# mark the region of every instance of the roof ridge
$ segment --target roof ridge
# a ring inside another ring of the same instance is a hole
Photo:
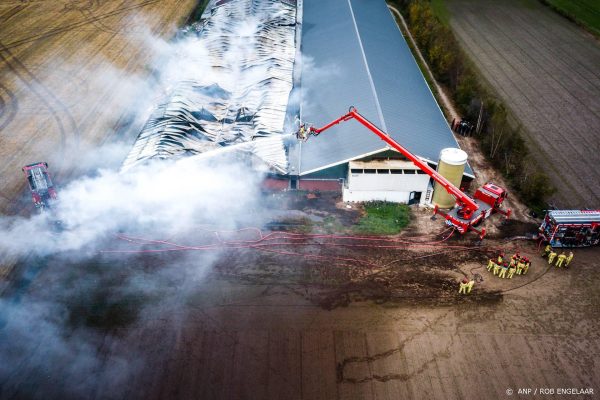
[[[352,5],[351,0],[347,0],[351,15],[356,34],[358,41],[361,53],[371,88],[378,114],[382,130],[387,133],[388,131],[387,127],[377,92],[369,66],[358,27],[355,17]]]

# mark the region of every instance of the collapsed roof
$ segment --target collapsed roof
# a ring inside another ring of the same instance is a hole
[[[211,0],[205,10],[195,36],[186,38],[192,42],[191,51],[177,55],[185,65],[178,80],[171,83],[172,89],[167,93],[163,102],[156,107],[138,137],[123,166],[124,170],[144,161],[156,158],[169,158],[208,152],[227,146],[250,153],[260,158],[275,171],[282,173],[287,172],[287,159],[282,136],[288,101],[293,84],[293,69],[295,56],[296,0]]]

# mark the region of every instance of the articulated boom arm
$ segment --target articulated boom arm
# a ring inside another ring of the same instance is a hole
[[[400,152],[415,164],[419,168],[430,176],[441,185],[463,205],[467,209],[472,212],[476,211],[479,207],[473,200],[427,164],[414,155],[384,132],[360,114],[354,107],[350,107],[349,112],[341,117],[320,128],[309,127],[309,133],[315,136],[337,124],[352,119],[356,120],[378,136],[393,148]]]

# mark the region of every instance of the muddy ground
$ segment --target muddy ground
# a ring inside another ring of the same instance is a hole
[[[535,241],[507,240],[531,232],[531,223],[498,223],[498,235],[479,244],[475,237],[448,237],[441,222],[428,220],[437,230],[418,234],[417,221],[430,217],[419,210],[407,232],[395,237],[361,240],[303,236],[292,245],[271,243],[265,247],[125,255],[102,253],[61,254],[45,260],[29,260],[5,297],[0,332],[0,349],[11,367],[1,369],[0,398],[276,399],[396,399],[400,398],[457,399],[504,398],[508,388],[597,388],[600,379],[596,356],[600,350],[598,248],[578,250],[570,269],[551,267],[539,256]],[[529,274],[508,280],[495,277],[484,268],[487,257],[501,250],[511,254],[518,251],[534,260]],[[320,216],[337,218],[344,227],[360,216],[359,211],[339,207],[335,197],[320,196]],[[169,240],[187,245],[211,243],[213,235],[208,231]],[[223,233],[222,241],[256,241],[257,232]],[[295,196],[282,202],[295,204],[294,215],[310,214],[309,201]],[[476,281],[472,294],[458,295],[458,281],[466,276]],[[131,249],[131,244],[108,239],[104,249]],[[288,233],[309,233],[295,226]],[[157,248],[145,245],[140,250]]]
[[[535,0],[494,1],[448,0],[447,5],[451,15],[451,26],[463,46],[487,80],[513,112],[526,129],[532,152],[558,189],[553,201],[560,208],[597,207],[600,202],[600,171],[592,166],[600,163],[600,74],[597,66],[600,65],[600,46],[597,39]]]

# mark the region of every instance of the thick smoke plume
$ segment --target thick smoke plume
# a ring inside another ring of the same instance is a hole
[[[196,225],[217,226],[223,229],[233,228],[244,222],[249,223],[249,215],[258,216],[260,176],[245,164],[227,157],[220,160],[205,158],[199,160],[188,158],[175,161],[159,160],[121,174],[113,170],[98,170],[95,176],[79,178],[60,189],[60,200],[51,211],[28,218],[6,217],[0,220],[0,250],[10,254],[43,256],[63,251],[94,247],[95,243],[119,232],[140,232],[147,231],[162,232],[166,235],[191,231]],[[59,221],[61,227],[54,226],[54,221]]]
[[[197,284],[221,254],[217,252],[179,254],[165,258],[127,254],[107,255],[101,252],[122,245],[116,237],[121,234],[160,238],[183,238],[192,244],[203,239],[207,231],[233,229],[246,226],[260,226],[266,220],[260,188],[262,173],[256,171],[236,153],[165,160],[152,160],[119,173],[119,159],[125,155],[134,137],[94,148],[91,143],[79,143],[74,158],[48,159],[62,171],[83,164],[87,167],[71,182],[56,181],[59,199],[51,211],[26,217],[0,216],[0,253],[20,257],[22,275],[0,300],[0,398],[74,398],[107,397],[97,388],[121,394],[144,361],[143,350],[129,344],[136,343],[135,332],[167,315],[197,289]],[[145,40],[154,55],[156,70],[153,79],[145,80],[137,76],[130,76],[110,65],[94,70],[86,96],[95,96],[104,83],[119,86],[140,99],[132,102],[119,101],[109,105],[116,116],[126,108],[133,111],[138,122],[148,117],[152,100],[169,91],[169,84],[189,74],[211,74],[210,68],[198,70],[197,58],[207,54],[193,40],[185,39],[171,43],[145,35]],[[60,79],[49,69],[43,78],[49,81]],[[85,108],[86,98],[71,99],[78,107]],[[243,28],[253,32],[253,21],[247,21]],[[194,60],[193,64],[186,64],[185,59]]]

